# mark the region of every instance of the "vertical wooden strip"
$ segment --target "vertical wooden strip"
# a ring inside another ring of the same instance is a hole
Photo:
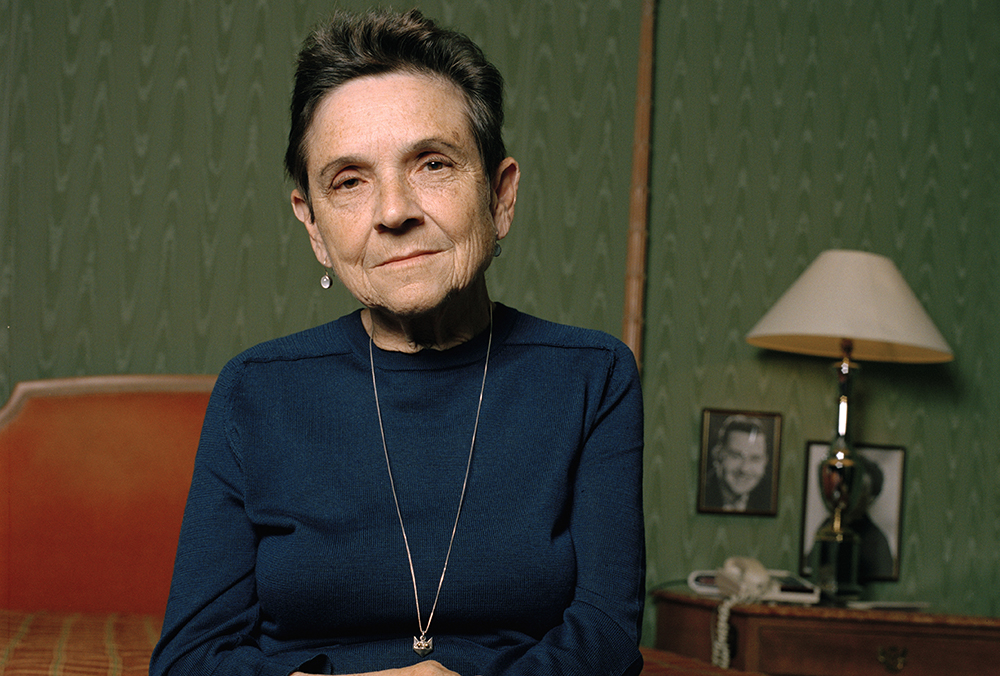
[[[641,370],[647,259],[650,143],[654,62],[655,0],[643,0],[640,34],[633,148],[633,162],[631,179],[624,308],[623,317],[623,341],[630,347]]]

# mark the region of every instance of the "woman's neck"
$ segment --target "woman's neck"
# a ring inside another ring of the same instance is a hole
[[[378,347],[383,350],[410,353],[415,353],[425,349],[446,350],[474,338],[490,324],[492,312],[492,304],[484,284],[478,292],[467,294],[467,298],[455,298],[431,312],[413,316],[401,316],[389,313],[379,308],[369,308],[362,311],[363,326]]]

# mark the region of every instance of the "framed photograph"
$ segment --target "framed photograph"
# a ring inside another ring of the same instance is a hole
[[[777,413],[716,409],[703,409],[698,501],[697,512],[739,515],[776,515],[781,421],[781,416]]]
[[[859,582],[876,581],[895,581],[899,580],[903,503],[903,483],[905,452],[903,447],[854,443],[854,451],[868,461],[866,473],[871,495],[866,506],[862,506],[847,524],[861,536],[859,564]],[[820,495],[819,468],[829,450],[830,443],[811,441],[806,444],[806,469],[804,485],[804,507],[800,572],[804,576],[811,576],[810,556],[818,529],[830,516]]]

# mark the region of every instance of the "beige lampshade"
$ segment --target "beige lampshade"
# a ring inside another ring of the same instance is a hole
[[[952,352],[893,262],[886,257],[868,252],[845,250],[829,250],[820,254],[747,335],[747,343],[759,347],[802,354],[838,358],[842,356],[841,341],[846,338],[853,341],[852,358],[857,360],[914,363],[935,363],[953,360]]]

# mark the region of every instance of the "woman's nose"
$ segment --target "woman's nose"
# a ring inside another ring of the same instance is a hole
[[[384,177],[380,184],[377,198],[378,202],[376,212],[376,227],[393,230],[414,225],[422,218],[422,211],[419,205],[419,201],[413,187],[404,176],[393,175],[388,177]]]

